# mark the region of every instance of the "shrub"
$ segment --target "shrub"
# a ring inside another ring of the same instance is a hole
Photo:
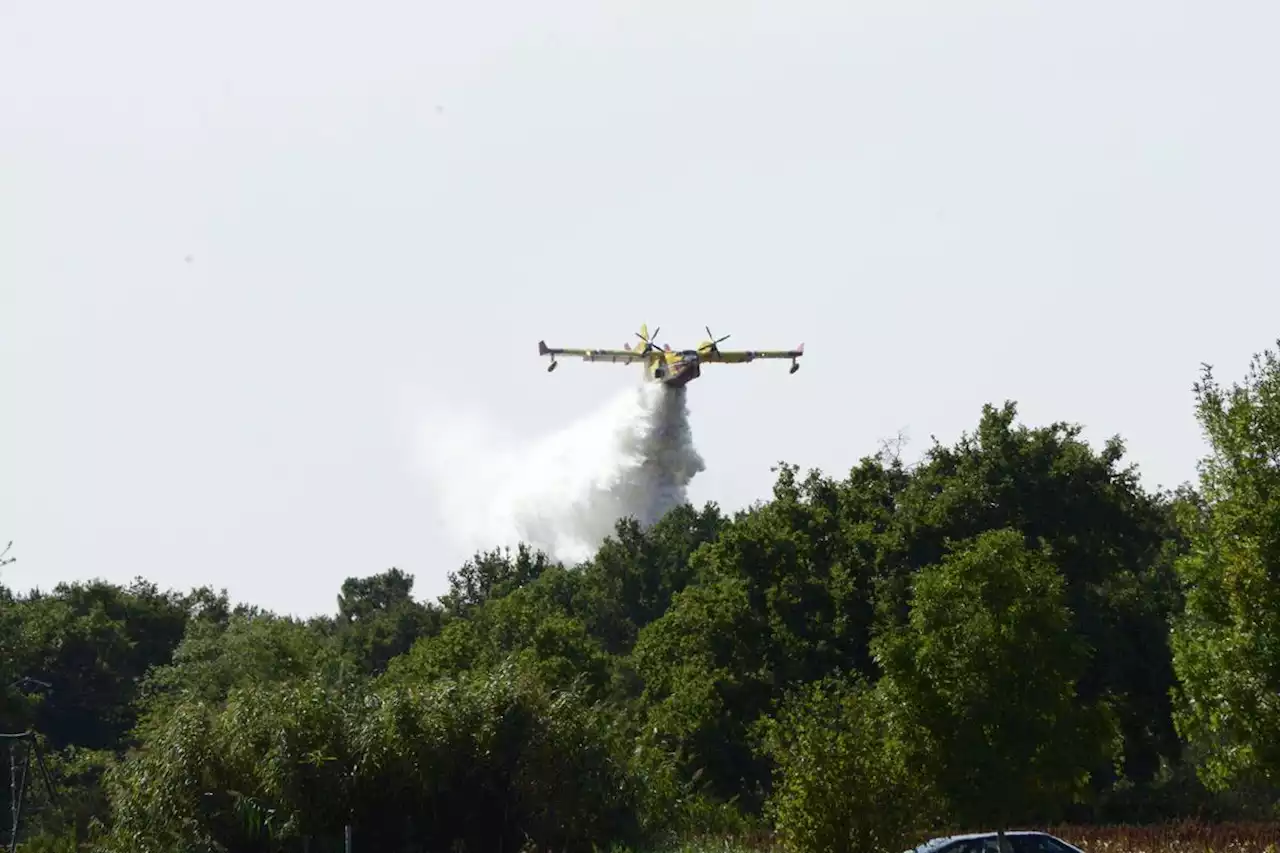
[[[882,692],[867,686],[861,678],[830,677],[804,686],[786,698],[776,717],[764,723],[764,751],[775,761],[774,787],[765,809],[775,822],[779,839],[785,848],[796,853],[836,853],[840,851],[901,851],[906,845],[911,829],[927,811],[929,792],[910,772],[905,731]]]

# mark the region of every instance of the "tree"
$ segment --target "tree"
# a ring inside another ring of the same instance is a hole
[[[1144,492],[1133,466],[1123,466],[1124,444],[1114,437],[1096,451],[1081,437],[1082,426],[1061,421],[1037,428],[1016,424],[1016,405],[984,406],[977,428],[950,447],[935,443],[898,495],[892,535],[884,538],[885,592],[880,603],[895,622],[906,617],[906,591],[913,571],[941,560],[950,541],[959,542],[1002,527],[1018,530],[1029,548],[1043,541],[1052,548],[1054,564],[1062,574],[1064,601],[1072,613],[1072,627],[1091,648],[1107,650],[1089,659],[1077,686],[1084,699],[1111,698],[1126,740],[1122,775],[1138,784],[1153,779],[1164,759],[1177,759],[1180,744],[1173,723],[1169,691],[1174,682],[1167,619],[1182,607],[1171,560],[1182,546],[1168,495]],[[1093,769],[1099,783],[1111,782],[1116,771],[1108,762]]]
[[[390,684],[337,687],[313,676],[286,682],[252,682],[232,689],[222,704],[187,697],[151,734],[150,748],[132,753],[110,771],[106,781],[115,819],[98,849],[110,851],[187,850],[277,851],[284,849],[336,849],[346,824],[354,826],[361,850],[594,850],[599,839],[636,840],[636,791],[614,733],[613,713],[571,690],[552,690],[514,661],[494,670],[426,684]]]
[[[420,638],[437,634],[441,627],[443,614],[440,607],[416,602],[411,595],[415,579],[397,568],[392,568],[382,573],[364,578],[347,578],[343,583],[338,598],[339,614],[333,629],[342,652],[357,664],[362,672],[373,675],[383,672],[391,659],[405,652]]]
[[[916,758],[920,772],[932,776],[952,815],[962,823],[1005,829],[1015,820],[1056,818],[1064,805],[1082,793],[1091,767],[1114,746],[1103,707],[1076,701],[1076,685],[1086,662],[1086,650],[1071,629],[1071,614],[1063,600],[1063,579],[1045,551],[1028,549],[1020,532],[1008,529],[991,531],[955,545],[939,564],[925,568],[915,578],[907,624],[875,636],[873,651],[884,672],[880,687],[896,699],[918,730]]]
[[[518,548],[513,560],[510,549],[497,549],[477,554],[457,571],[448,573],[449,592],[439,599],[445,612],[453,617],[464,617],[488,600],[502,597],[535,580],[547,568],[548,562],[545,553],[533,551],[522,543]]]
[[[1207,366],[1195,387],[1197,417],[1211,448],[1199,466],[1203,507],[1189,506],[1183,517],[1192,539],[1193,549],[1176,563],[1187,602],[1173,630],[1174,661],[1179,681],[1176,721],[1183,736],[1200,747],[1204,757],[1199,769],[1205,784],[1220,790],[1233,783],[1280,784],[1280,360],[1269,350],[1253,359],[1244,383],[1222,389]]]
[[[910,765],[909,739],[911,735],[885,691],[870,688],[861,676],[846,677],[837,675],[809,683],[789,693],[775,717],[765,719],[764,750],[776,764],[774,786],[766,808],[786,849],[806,853],[843,853],[850,850],[895,853],[908,845],[909,834],[929,812],[931,794],[928,775],[915,772]]]
[[[594,636],[599,637],[611,653],[625,654],[634,647],[641,629],[662,616],[669,609],[673,596],[693,581],[694,567],[690,557],[702,546],[715,540],[726,523],[716,504],[708,503],[701,511],[685,503],[672,509],[650,527],[642,527],[633,517],[617,521],[614,535],[605,539],[594,558],[583,569],[581,587],[573,608]]]
[[[631,660],[645,683],[644,694],[654,727],[689,775],[700,773],[709,792],[725,801],[735,797],[752,814],[761,806],[770,781],[769,764],[756,750],[754,726],[789,689],[843,668],[868,674],[872,667],[868,650],[875,571],[896,489],[901,487],[900,467],[865,458],[843,484],[814,471],[802,479],[793,465],[778,465],[772,501],[738,514],[689,557],[696,581],[676,595],[665,613],[642,630]]]
[[[348,578],[343,582],[338,599],[340,620],[350,622],[368,618],[372,614],[387,611],[400,604],[410,601],[415,578],[394,567],[385,572],[365,578]]]
[[[644,682],[643,700],[655,748],[673,757],[685,779],[700,777],[709,794],[725,801],[739,794],[753,806],[758,799],[755,787],[767,778],[767,764],[753,754],[749,727],[768,706],[773,681],[767,657],[768,627],[751,608],[748,583],[741,578],[728,577],[691,586],[677,595],[669,612],[643,630],[630,661]]]
[[[561,688],[577,683],[587,691],[604,693],[610,680],[610,660],[597,639],[589,635],[581,620],[567,614],[552,600],[539,594],[537,582],[502,597],[490,599],[468,612],[468,617],[450,619],[441,632],[416,643],[413,648],[393,660],[382,680],[387,684],[423,683],[472,671],[482,672],[494,669],[513,656],[525,659],[530,670],[538,672],[546,684]]]
[[[186,633],[173,654],[171,663],[151,669],[140,690],[141,728],[148,740],[181,703],[202,702],[215,706],[224,701],[233,689],[250,685],[284,683],[318,675],[335,684],[347,680],[351,664],[344,664],[332,642],[299,619],[240,607],[224,621],[193,619],[188,624]]]
[[[7,654],[21,673],[54,684],[54,688],[38,707],[33,724],[57,748],[72,744],[92,749],[109,749],[115,747],[136,722],[134,704],[139,684],[149,669],[167,664],[183,635],[188,618],[186,601],[174,592],[162,593],[152,584],[139,579],[126,588],[100,581],[57,585],[50,594],[33,592],[15,604],[22,642]]]

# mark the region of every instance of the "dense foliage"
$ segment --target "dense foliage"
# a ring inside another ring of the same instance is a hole
[[[127,587],[96,581],[17,596],[0,585],[0,731],[36,733],[23,795],[22,842],[27,851],[339,851],[349,826],[357,851],[575,849],[657,845],[674,836],[769,830],[790,851],[901,850],[922,832],[1031,825],[1270,818],[1280,787],[1280,361],[1269,351],[1257,359],[1244,383],[1224,390],[1208,372],[1195,387],[1197,417],[1209,442],[1198,487],[1155,493],[1142,488],[1118,438],[1095,450],[1074,424],[1019,425],[1014,404],[984,407],[976,428],[951,447],[937,443],[913,466],[888,451],[861,459],[842,479],[781,464],[771,498],[730,517],[713,505],[679,507],[647,530],[624,518],[590,562],[564,567],[526,549],[480,553],[450,577],[449,592],[433,603],[413,598],[413,578],[396,569],[344,582],[334,615],[299,621],[231,602],[212,588],[167,593],[140,579]],[[40,784],[41,755],[56,798]]]

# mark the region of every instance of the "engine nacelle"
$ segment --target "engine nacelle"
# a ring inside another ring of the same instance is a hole
[[[800,367],[799,363],[794,361],[789,370],[789,374],[794,374]]]
[[[550,364],[547,369],[548,373],[554,371],[559,363],[553,360]]]

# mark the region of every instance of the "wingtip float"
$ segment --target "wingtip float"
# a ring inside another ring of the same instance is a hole
[[[673,351],[669,345],[658,346],[654,341],[659,329],[650,336],[645,323],[636,334],[642,343],[642,347],[633,348],[628,342],[620,349],[549,348],[543,339],[538,342],[539,356],[550,356],[549,372],[554,371],[558,365],[556,355],[577,356],[584,361],[598,361],[627,364],[637,362],[643,363],[646,379],[676,388],[682,387],[701,375],[701,365],[709,363],[740,364],[759,359],[792,359],[789,373],[794,374],[800,366],[797,360],[804,352],[804,343],[791,350],[720,350],[719,344],[728,339],[729,335],[718,338],[707,328],[708,337],[694,348]]]

